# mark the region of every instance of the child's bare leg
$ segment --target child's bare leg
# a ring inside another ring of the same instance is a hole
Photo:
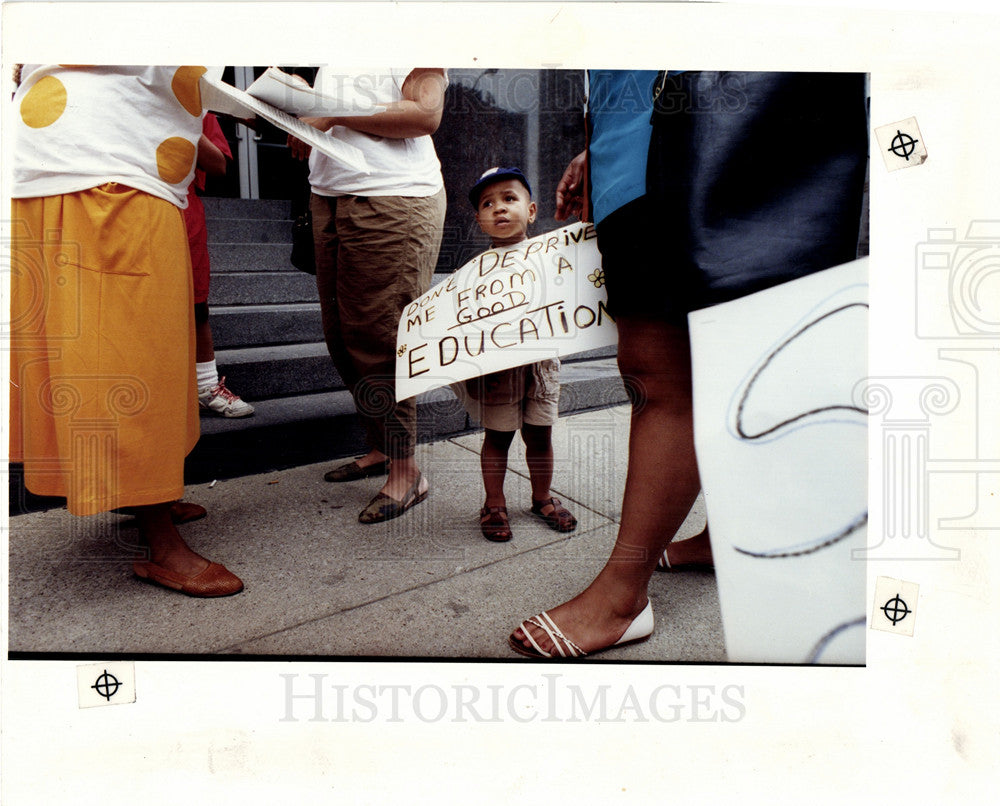
[[[551,486],[554,462],[551,436],[552,430],[551,426],[538,426],[525,423],[521,429],[521,435],[526,447],[526,458],[532,490],[532,498],[536,501],[545,500],[551,497]]]
[[[577,524],[575,517],[558,500],[552,497],[551,486],[553,471],[553,453],[551,436],[552,430],[551,426],[536,426],[524,423],[521,431],[526,447],[526,456],[532,488],[532,512],[542,517],[550,527],[561,532],[573,531]]]
[[[497,431],[486,428],[481,455],[481,467],[486,499],[480,514],[480,527],[483,535],[486,539],[496,542],[505,542],[511,539],[512,535],[506,511],[506,503],[503,487],[507,468],[509,448],[515,432]]]
[[[619,338],[618,357],[620,370],[634,400],[630,431],[628,469],[619,534],[609,560],[591,584],[580,595],[548,612],[560,629],[586,652],[613,645],[648,601],[646,589],[660,555],[685,519],[700,489],[694,450],[689,340],[685,329],[660,322],[620,317],[618,323]],[[539,629],[531,627],[534,638],[544,650],[551,650],[551,642]],[[531,648],[519,628],[512,636]]]
[[[507,469],[509,448],[513,439],[515,432],[497,431],[490,429],[485,429],[484,441],[481,453],[481,468],[486,497],[485,506],[505,506],[506,502],[503,488]]]

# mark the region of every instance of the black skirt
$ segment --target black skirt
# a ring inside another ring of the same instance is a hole
[[[648,163],[646,196],[615,211],[597,226],[612,313],[619,315],[648,316],[682,322],[688,311],[740,297],[856,258],[868,148],[868,130],[864,75],[742,72],[687,72],[663,77],[657,86]]]

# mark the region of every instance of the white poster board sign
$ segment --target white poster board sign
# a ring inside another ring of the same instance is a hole
[[[440,386],[496,371],[615,344],[617,340],[617,327],[608,311],[604,277],[593,224],[577,223],[523,241],[517,245],[484,251],[404,309],[398,325],[396,377],[397,399],[404,399]]]
[[[725,304],[690,313],[694,387],[696,447],[711,536],[728,659],[733,662],[822,663],[863,663],[865,659],[866,564],[854,554],[867,545],[867,413],[861,401],[867,370],[867,259],[831,269]]]

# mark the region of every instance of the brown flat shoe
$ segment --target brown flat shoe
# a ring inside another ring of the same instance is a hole
[[[418,493],[419,486],[423,476],[418,472],[417,479],[404,495],[403,499],[399,501],[381,492],[376,495],[359,515],[359,522],[367,524],[383,522],[398,517],[427,498],[429,491]]]
[[[545,500],[539,501],[533,500],[530,511],[544,520],[551,529],[561,532],[569,532],[577,527],[577,519],[563,506],[558,498],[552,497]],[[548,506],[554,507],[550,512],[545,513],[541,510]]]
[[[480,512],[480,520],[481,532],[486,539],[495,542],[508,542],[512,537],[512,532],[510,528],[507,510],[505,506],[484,506]]]
[[[365,467],[360,466],[355,460],[334,468],[323,475],[326,482],[346,482],[371,477],[384,475],[388,474],[390,459],[380,461]]]
[[[244,588],[242,581],[220,564],[212,562],[201,572],[193,576],[184,576],[149,561],[136,560],[133,564],[134,574],[141,580],[173,590],[179,591],[193,597],[203,598],[229,596],[240,592]]]

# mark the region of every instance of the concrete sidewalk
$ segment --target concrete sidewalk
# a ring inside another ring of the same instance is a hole
[[[203,601],[138,582],[132,575],[129,558],[137,533],[127,518],[113,514],[74,519],[63,509],[20,515],[9,520],[9,652],[18,653],[146,654],[517,659],[505,639],[518,622],[577,593],[602,566],[615,539],[627,458],[628,407],[618,406],[564,417],[554,429],[556,471],[553,489],[580,521],[571,534],[557,534],[528,512],[530,492],[520,439],[514,442],[506,488],[514,539],[505,545],[484,541],[477,526],[482,494],[478,457],[482,436],[476,433],[418,446],[418,462],[430,482],[430,498],[399,519],[378,525],[359,525],[357,515],[382,484],[378,478],[331,485],[322,479],[331,462],[187,487],[185,499],[208,507],[209,517],[180,528],[193,549],[227,566],[244,580],[247,589],[235,597]],[[711,572],[657,573],[649,589],[658,625],[649,642],[603,653],[601,660],[722,662],[726,660],[715,578]],[[695,509],[679,536],[697,533],[705,517]]]

